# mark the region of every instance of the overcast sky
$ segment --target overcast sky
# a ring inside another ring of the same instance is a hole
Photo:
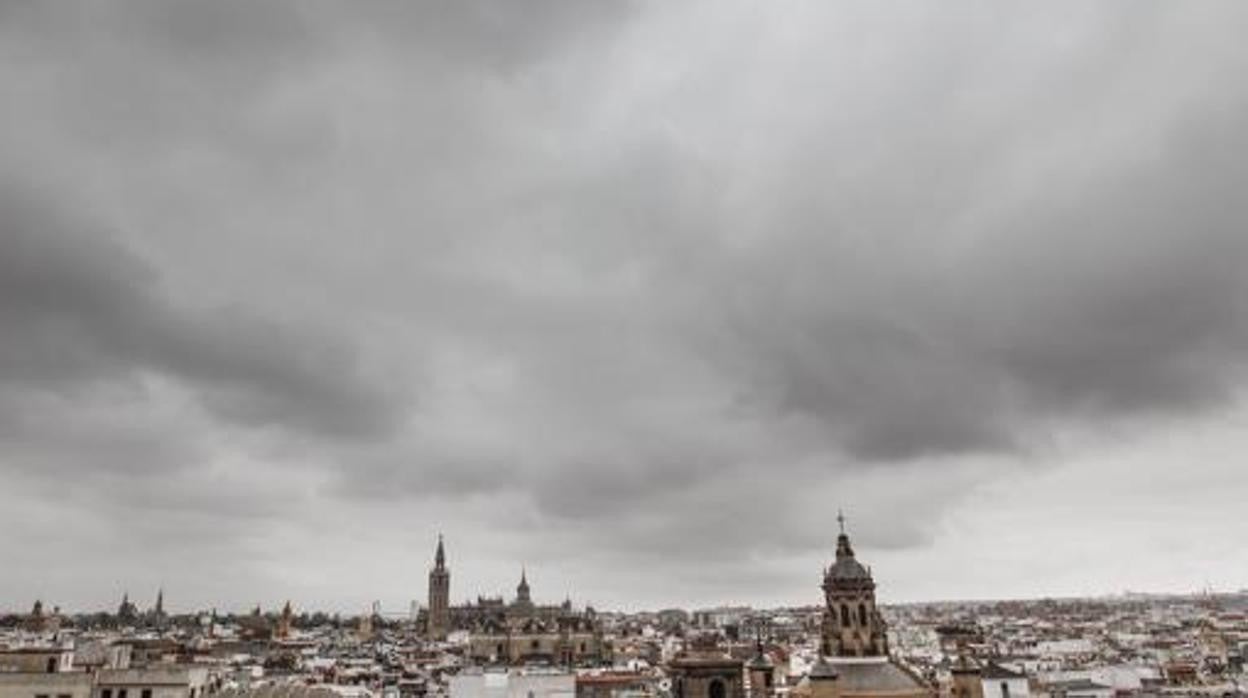
[[[115,606],[124,590],[147,605],[161,584],[173,610],[283,603],[355,612],[377,599],[390,612],[422,600],[437,533],[446,535],[454,601],[513,591],[523,563],[539,603],[571,599],[603,608],[818,603],[821,568],[833,555],[839,506],[886,602],[1248,587],[1248,408],[1243,400],[1248,356],[1248,3],[951,3],[479,1],[357,3],[151,2],[0,3],[0,608]]]

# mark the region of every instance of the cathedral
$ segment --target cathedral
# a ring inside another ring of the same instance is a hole
[[[514,600],[508,603],[501,598],[478,597],[477,602],[453,606],[449,603],[450,577],[443,540],[440,536],[428,583],[428,608],[423,614],[423,625],[427,638],[443,641],[451,631],[467,631],[469,635],[469,655],[473,661],[488,664],[516,665],[530,663],[559,664],[568,666],[598,664],[610,660],[610,645],[603,639],[602,627],[592,606],[576,611],[569,600],[557,605],[538,605],[533,602],[526,569],[522,571]]]

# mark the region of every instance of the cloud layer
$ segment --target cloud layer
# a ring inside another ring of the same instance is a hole
[[[1058,482],[1074,471],[1096,492],[1134,466],[1142,474],[1183,467],[1223,478],[1221,466],[1160,459],[1158,442],[1238,419],[1248,340],[1245,138],[1246,58],[1234,29],[1245,10],[1230,2],[1185,12],[1149,2],[1009,11],[989,3],[959,11],[812,3],[776,9],[741,3],[515,3],[487,1],[419,6],[137,2],[104,9],[13,3],[0,10],[0,94],[9,115],[0,139],[0,462],[13,537],[0,546],[24,571],[0,584],[0,599],[48,593],[78,604],[100,603],[127,585],[180,585],[189,603],[244,604],[289,596],[340,607],[422,596],[426,545],[440,529],[456,542],[464,598],[503,583],[522,560],[550,569],[553,596],[581,592],[615,604],[802,602],[828,548],[837,506],[851,510],[860,547],[898,565],[921,558],[934,578],[900,583],[903,594],[959,596],[969,582],[926,557],[954,546],[948,528],[1001,515],[982,493]],[[1105,517],[1107,560],[1084,589],[1188,583],[1158,576],[1115,579],[1113,519]],[[49,570],[98,570],[108,586],[47,580]],[[1235,560],[1215,562],[1199,551],[1183,562],[1232,579]],[[1000,595],[1047,592],[1030,577],[999,580]],[[1161,488],[1117,500],[1146,510],[1173,495]],[[1172,515],[1197,510],[1210,491],[1194,489]],[[1216,440],[1233,452],[1242,432],[1218,427]],[[1217,490],[1248,487],[1233,471]],[[52,539],[39,524],[71,522]]]

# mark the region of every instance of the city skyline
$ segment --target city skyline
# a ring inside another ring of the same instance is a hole
[[[491,0],[391,5],[219,2],[0,3],[0,163],[0,604],[24,610],[36,599],[65,608],[114,608],[122,593],[164,588],[171,608],[241,607],[398,608],[424,598],[433,539],[445,532],[456,580],[451,601],[509,590],[523,564],[539,597],[625,609],[741,603],[765,608],[816,602],[844,509],[858,550],[880,573],[879,602],[1234,590],[1248,586],[1248,467],[1248,278],[1245,3],[1114,2],[1012,8],[993,2],[885,7],[873,3],[617,2]]]
[[[1048,595],[1032,597],[935,598],[901,600],[881,605],[907,606],[952,603],[990,603],[1019,601],[1030,602],[1046,600],[1087,600],[1125,598],[1200,598],[1210,595],[1241,595],[1248,592],[1248,588],[1217,588],[1207,585],[1201,589],[1188,591],[1128,589],[1091,595]],[[444,537],[439,533],[426,584],[426,603],[415,597],[405,605],[383,605],[379,599],[373,599],[365,610],[329,607],[301,607],[295,613],[329,613],[350,618],[378,613],[389,619],[410,619],[417,609],[422,615],[430,611],[434,603],[434,579],[437,574],[449,575],[450,565],[444,550]],[[166,610],[164,604],[164,590],[163,586],[157,588],[151,607],[141,604],[141,595],[132,595],[128,588],[122,592],[120,608],[130,607],[130,613],[154,613],[193,614],[210,610],[224,614],[245,615],[259,609],[266,614],[278,613],[281,607],[290,607],[296,601],[288,597],[274,607],[254,602],[241,604],[221,603]],[[490,590],[466,588],[457,597],[455,585],[444,583],[443,599],[452,607],[466,607],[484,599],[511,603],[519,599],[518,592],[513,593],[510,587]],[[633,613],[678,608],[689,611],[704,609],[737,607],[756,608],[749,603],[736,600],[683,606],[675,604],[661,604],[651,607],[599,607],[598,611]],[[59,612],[70,615],[110,612],[110,608],[62,608],[39,597],[34,603],[49,611],[55,607]],[[760,610],[819,607],[822,603],[815,601],[756,607]],[[537,602],[554,604],[574,602],[573,595],[569,593],[558,599],[539,594]],[[528,565],[520,564],[518,581],[528,595]],[[0,612],[23,613],[26,609],[19,604],[11,608],[0,607]],[[846,530],[844,512],[838,512],[838,524],[843,536]],[[577,598],[574,605],[593,607],[593,601]]]

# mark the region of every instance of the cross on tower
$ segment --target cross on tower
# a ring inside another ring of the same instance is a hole
[[[842,510],[838,509],[838,514],[836,518],[838,522],[841,534],[845,534],[845,518]]]

